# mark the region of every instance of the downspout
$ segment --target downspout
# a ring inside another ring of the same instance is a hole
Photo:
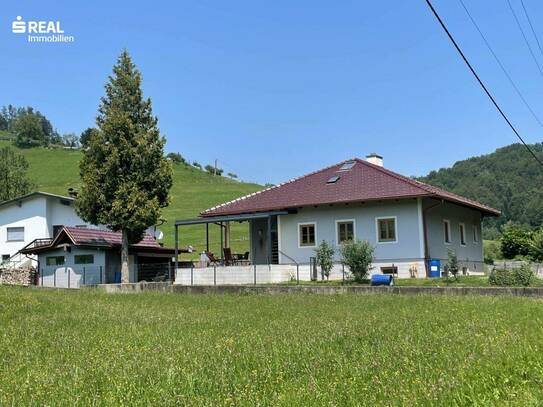
[[[432,209],[439,206],[443,205],[444,201],[442,200],[437,203],[426,208],[423,208],[422,213],[423,228],[424,242],[424,258],[425,268],[426,278],[429,274],[429,268],[428,264],[429,256],[428,239],[427,226],[426,214]]]

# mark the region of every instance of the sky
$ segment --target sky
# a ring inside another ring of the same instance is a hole
[[[0,50],[1,54],[0,105],[32,106],[44,113],[61,133],[78,132],[94,125],[98,104],[111,69],[123,47],[128,50],[143,76],[143,90],[151,99],[168,152],[179,152],[187,159],[205,164],[218,160],[218,166],[248,182],[277,183],[355,156],[361,158],[374,151],[384,157],[384,166],[405,175],[421,175],[469,157],[488,153],[518,140],[477,85],[423,0],[387,1],[255,1],[127,1],[42,1],[6,0],[0,13]],[[463,0],[536,114],[543,118],[543,77],[533,60],[505,0]],[[492,57],[457,0],[433,0],[433,4],[508,116],[528,142],[542,142],[541,128],[518,97]],[[24,34],[13,34],[10,28],[17,15],[26,20],[58,20],[66,34],[75,36],[74,43],[30,43]],[[543,40],[543,4],[535,0],[523,0],[539,37]],[[510,0],[542,67],[543,58],[533,38],[519,0]]]

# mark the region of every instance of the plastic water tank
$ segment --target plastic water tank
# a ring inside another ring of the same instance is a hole
[[[393,277],[392,275],[384,274],[375,274],[371,276],[371,285],[374,286],[385,285],[389,286],[393,285]]]
[[[440,260],[438,259],[430,259],[429,262],[429,273],[428,277],[432,278],[436,278],[440,277],[441,273],[441,269]]]

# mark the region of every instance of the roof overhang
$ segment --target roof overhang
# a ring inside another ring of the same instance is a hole
[[[210,215],[197,218],[182,220],[178,220],[175,222],[175,226],[204,224],[226,222],[241,222],[256,219],[268,218],[269,216],[286,215],[294,212],[283,210],[275,210],[273,211],[260,212],[250,213],[245,213],[225,215],[221,215],[215,216]]]

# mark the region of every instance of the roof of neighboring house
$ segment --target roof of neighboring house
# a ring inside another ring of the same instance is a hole
[[[54,239],[42,239],[35,244],[21,250],[22,253],[35,253],[50,250],[62,244],[67,243],[77,246],[92,247],[111,249],[117,249],[121,247],[122,243],[122,233],[105,230],[88,228],[67,227],[65,226],[57,235]],[[151,235],[145,234],[142,240],[135,244],[130,244],[130,249],[139,251],[152,252],[173,252],[174,249],[162,247]],[[186,251],[186,249],[180,249],[180,253]]]
[[[45,192],[37,191],[27,194],[8,200],[0,202],[0,207],[10,204],[15,203],[21,202],[35,197],[38,196],[58,198],[64,200],[70,201],[74,201],[74,198],[66,196],[58,195]]]
[[[375,201],[409,198],[430,197],[448,201],[479,210],[484,214],[494,216],[500,215],[500,211],[478,202],[430,185],[415,180],[358,158],[353,158],[258,192],[250,194],[203,211],[200,216],[207,217],[299,208],[306,206]],[[350,163],[354,163],[350,169],[341,170],[342,165],[348,167]]]

